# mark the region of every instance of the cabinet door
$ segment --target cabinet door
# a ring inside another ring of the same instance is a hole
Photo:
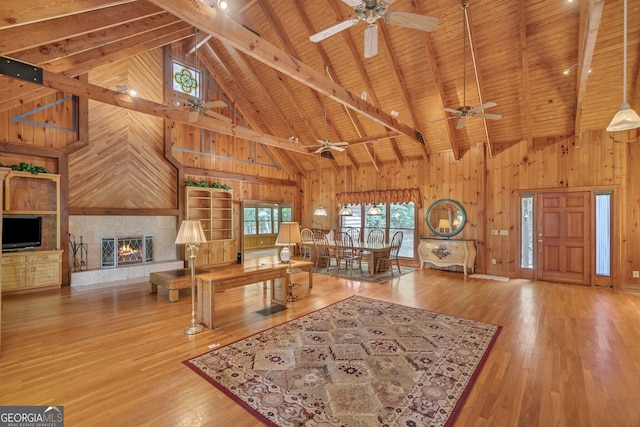
[[[237,254],[236,253],[235,244],[235,240],[230,240],[225,242],[224,243],[223,247],[224,251],[223,254],[224,262],[228,263],[232,263],[236,261]]]
[[[27,256],[26,279],[27,287],[37,287],[59,285],[61,284],[61,269],[60,264],[61,262],[59,254],[55,253],[50,254]]]
[[[2,259],[2,291],[7,291],[21,289],[26,286],[26,273],[25,256],[11,257],[5,255]]]

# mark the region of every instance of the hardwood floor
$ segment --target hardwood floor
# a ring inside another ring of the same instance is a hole
[[[5,294],[2,299],[2,351],[0,361],[0,405],[64,405],[66,426],[257,426],[261,424],[231,400],[180,362],[207,351],[213,342],[222,345],[356,294],[504,326],[454,425],[460,426],[640,426],[640,295],[609,290],[524,280],[502,282],[466,278],[461,274],[424,269],[380,285],[315,275],[312,292],[304,285],[294,288],[300,299],[284,311],[265,318],[254,312],[270,305],[261,285],[252,285],[218,294],[217,314],[223,323],[219,328],[188,337],[181,331],[190,322],[190,297],[182,290],[180,302],[169,304],[165,288],[150,296],[147,282],[115,286],[105,285],[82,289],[69,288],[26,295]]]

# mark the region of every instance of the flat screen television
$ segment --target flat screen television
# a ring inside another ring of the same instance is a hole
[[[2,235],[2,251],[13,251],[30,248],[40,247],[42,243],[41,241],[42,233],[42,216],[20,215],[7,215],[3,216]]]

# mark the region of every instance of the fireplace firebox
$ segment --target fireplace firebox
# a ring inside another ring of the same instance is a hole
[[[109,236],[101,238],[101,268],[114,268],[124,266],[148,263],[153,261],[153,247],[154,235],[144,235],[135,237],[118,237]]]

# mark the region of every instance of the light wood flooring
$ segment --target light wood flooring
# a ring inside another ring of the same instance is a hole
[[[166,289],[150,296],[147,281],[117,286],[101,285],[22,295],[5,294],[2,299],[2,345],[0,363],[0,405],[64,405],[66,426],[257,426],[261,424],[239,406],[180,362],[205,352],[212,343],[225,344],[356,294],[504,326],[458,417],[455,426],[640,426],[640,294],[562,284],[516,280],[504,282],[466,278],[461,274],[424,269],[380,285],[315,275],[311,293],[304,284],[294,289],[301,299],[284,311],[266,318],[254,312],[270,305],[261,285],[252,285],[216,294],[220,327],[193,336],[183,335],[183,329],[190,321],[190,293],[182,291],[179,303],[168,303]],[[304,282],[304,273],[297,281]]]

